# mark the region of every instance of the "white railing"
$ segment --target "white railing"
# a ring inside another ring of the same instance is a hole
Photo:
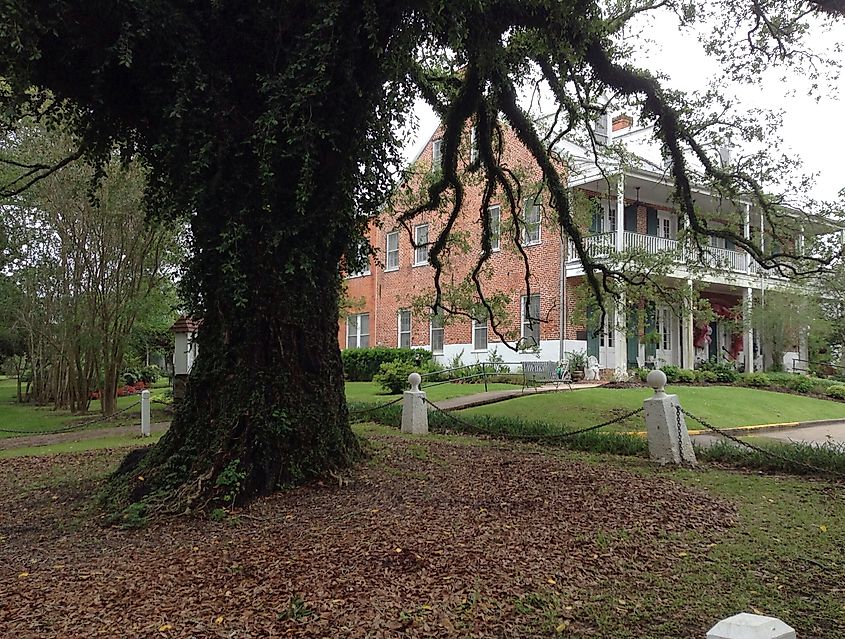
[[[669,253],[677,253],[679,263],[685,261],[688,257],[699,258],[697,247],[689,249],[677,240],[627,231],[623,231],[623,250],[635,249],[654,254]],[[707,266],[732,272],[758,274],[760,270],[756,262],[743,252],[713,247],[703,247],[703,256]],[[609,232],[584,237],[584,247],[588,255],[595,259],[609,257],[616,252],[616,232]],[[568,261],[578,261],[573,242],[568,240]]]
[[[606,257],[615,251],[615,246],[614,233],[605,233],[583,237],[583,246],[589,257],[594,258]],[[578,256],[575,251],[574,242],[569,239],[567,256],[570,261],[578,261]]]
[[[676,240],[626,231],[623,234],[623,245],[624,249],[640,249],[655,254],[678,251],[680,247],[680,243]]]

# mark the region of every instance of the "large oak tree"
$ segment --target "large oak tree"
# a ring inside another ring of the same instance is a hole
[[[230,2],[8,0],[0,18],[0,72],[5,118],[50,117],[56,101],[70,110],[80,144],[78,156],[97,163],[118,147],[148,164],[150,211],[189,218],[194,252],[185,283],[193,312],[202,317],[199,351],[187,395],[167,435],[144,457],[132,456],[114,479],[117,504],[141,500],[156,508],[198,507],[237,488],[239,501],[349,465],[360,453],[348,423],[337,334],[340,263],[354,269],[368,250],[364,241],[368,219],[387,200],[402,143],[396,132],[409,117],[415,96],[425,98],[444,120],[442,174],[431,184],[424,202],[403,215],[406,221],[424,210],[447,207],[443,232],[432,244],[431,261],[437,268],[464,194],[457,168],[461,134],[469,122],[476,127],[479,152],[474,171],[518,207],[519,186],[498,159],[498,127],[503,119],[532,154],[542,174],[548,202],[585,263],[589,280],[597,294],[620,275],[586,256],[569,207],[561,164],[555,161],[552,144],[558,135],[591,124],[601,108],[601,97],[610,92],[639,104],[644,118],[653,120],[671,163],[678,205],[693,232],[728,236],[768,267],[786,263],[787,256],[772,255],[734,229],[707,229],[694,206],[688,157],[693,155],[708,180],[728,198],[754,194],[766,216],[777,212],[758,181],[741,168],[723,168],[697,136],[709,125],[680,95],[664,90],[655,78],[626,64],[627,48],[618,34],[626,21],[655,6],[674,8],[684,20],[692,14],[690,3],[577,0],[449,0],[285,2]],[[790,26],[801,11],[842,13],[841,3],[757,2],[744,6],[734,0],[718,8],[743,26],[751,14],[755,44],[775,41],[784,48],[751,47],[747,55],[784,59],[804,32]],[[558,104],[557,133],[540,132],[517,99],[521,88],[539,78]],[[14,193],[58,166],[28,166],[7,192]],[[489,240],[483,240],[481,262],[490,256]],[[482,208],[481,225],[490,225]]]

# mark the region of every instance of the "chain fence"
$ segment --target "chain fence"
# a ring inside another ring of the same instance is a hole
[[[549,441],[562,440],[606,427],[626,420],[644,411],[642,407],[598,424],[576,430],[534,435],[513,433],[506,433],[508,439],[527,441]],[[451,411],[444,410],[426,398],[423,401],[438,413],[444,415],[469,432],[495,435],[477,425],[458,417]]]
[[[403,401],[403,395],[393,400],[379,405],[366,407],[365,408],[350,410],[348,415],[351,417],[362,415],[371,414]]]
[[[701,425],[706,429],[740,446],[751,450],[766,457],[816,473],[831,475],[840,479],[845,479],[845,473],[829,468],[825,468],[796,459],[765,448],[744,440],[724,429],[719,428],[711,424],[706,420],[691,413],[680,406],[676,406],[677,419],[679,432],[679,443],[680,441],[680,418],[681,414],[685,415]]]
[[[108,416],[100,416],[85,422],[73,424],[65,427],[49,430],[40,430],[36,431],[4,428],[0,428],[0,433],[4,433],[20,435],[46,435],[59,434],[77,431],[94,424],[108,421],[125,412],[140,405],[140,400],[123,408]]]

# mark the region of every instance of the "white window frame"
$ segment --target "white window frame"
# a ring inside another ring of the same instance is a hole
[[[472,321],[472,338],[473,352],[484,352],[488,351],[489,345],[488,324],[487,320],[482,321],[474,319]],[[477,332],[483,331],[484,337],[484,344],[483,348],[479,348],[476,339]]]
[[[365,313],[351,314],[347,316],[346,329],[346,348],[365,348],[369,346],[369,312]],[[361,330],[361,316],[367,316],[367,332],[364,334]],[[354,335],[349,331],[351,330],[353,317],[355,328]],[[366,337],[367,344],[361,346],[362,337]],[[350,337],[354,338],[354,345],[350,345]]]
[[[367,276],[371,274],[371,270],[369,262],[369,259],[368,259],[365,267],[361,271],[351,272],[347,274],[346,278],[350,279]]]
[[[479,155],[477,140],[477,130],[475,126],[472,126],[470,132],[470,163],[474,162],[478,159]]]
[[[523,246],[531,246],[540,244],[542,240],[541,236],[542,218],[542,210],[541,203],[534,199],[526,199],[523,206],[523,215],[522,242]],[[529,222],[528,217],[529,206],[533,212],[535,208],[537,212],[537,218],[536,222]],[[529,235],[530,229],[536,223],[536,239],[531,239]]]
[[[430,344],[432,355],[441,355],[444,353],[445,343],[445,330],[443,322],[443,317],[442,312],[438,314],[432,314],[430,320]],[[434,340],[435,332],[440,333],[440,345],[439,349],[435,349],[435,345]],[[439,326],[438,323],[437,318],[439,318]]]
[[[488,211],[490,223],[491,247],[492,251],[495,252],[499,251],[501,247],[501,206],[497,204],[488,207]]]
[[[441,137],[432,141],[432,158],[431,169],[433,172],[441,169],[443,156],[442,151],[442,147],[443,141]]]
[[[385,272],[395,271],[399,270],[399,231],[393,231],[385,234]],[[390,249],[391,237],[395,237],[395,249]],[[391,266],[391,255],[395,255],[395,265]]]
[[[424,266],[428,264],[429,248],[429,223],[424,223],[414,226],[414,262],[413,266]],[[425,229],[425,241],[421,243],[419,234],[422,229]]]
[[[399,309],[397,313],[397,346],[400,348],[412,348],[412,315],[410,309]],[[408,331],[402,331],[402,320],[403,314],[407,314],[408,320]],[[407,335],[408,342],[406,347],[402,345],[402,341],[403,335]]]
[[[528,348],[533,348],[539,346],[541,337],[540,332],[539,310],[540,306],[540,295],[536,293],[530,296],[537,299],[538,317],[534,318],[527,318],[526,307],[527,296],[523,294],[520,298],[521,316],[521,336],[523,343]],[[536,327],[537,335],[536,339],[534,338],[532,325],[536,323]],[[528,345],[526,341],[531,338],[536,343]]]

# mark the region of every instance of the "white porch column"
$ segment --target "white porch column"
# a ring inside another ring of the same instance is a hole
[[[615,379],[619,381],[627,381],[628,377],[627,368],[627,321],[625,309],[625,297],[623,293],[619,300],[616,301],[614,316],[614,324],[613,328],[614,336],[615,372]]]
[[[694,369],[695,357],[693,342],[694,328],[694,322],[692,298],[690,297],[686,304],[685,312],[682,323],[682,329],[681,342],[682,348],[683,368],[688,369]],[[692,279],[687,279],[687,286],[691,296],[692,293]]]
[[[753,327],[751,319],[753,302],[753,290],[749,287],[744,290],[743,297],[743,319],[744,341],[744,369],[746,373],[754,372],[754,359],[753,346],[754,336]]]
[[[747,202],[744,207],[743,222],[743,238],[750,241],[751,233],[750,206]],[[751,273],[751,263],[753,259],[747,251],[744,251],[746,263],[746,272]]]
[[[615,243],[617,251],[622,251],[624,247],[624,219],[625,197],[625,175],[623,170],[618,177],[616,207],[616,224]]]

